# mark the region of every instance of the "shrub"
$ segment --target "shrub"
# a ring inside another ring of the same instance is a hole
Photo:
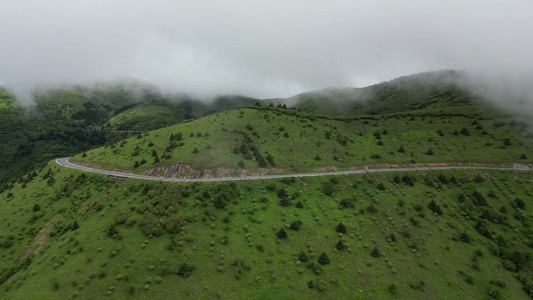
[[[527,158],[526,154],[521,154],[519,158],[520,159],[527,159]]]
[[[405,150],[402,145],[398,150],[399,153],[405,153]]]
[[[298,255],[298,260],[302,262],[307,262],[308,260],[308,255],[303,251],[301,251]]]
[[[515,199],[511,204],[512,207],[516,209],[516,208],[523,209],[521,210],[525,209],[525,202],[520,198],[515,198]]]
[[[299,220],[295,221],[293,221],[290,226],[289,229],[297,231],[299,231],[300,227],[302,224],[303,223]]]
[[[469,235],[465,232],[464,232],[460,234],[460,240],[465,243],[470,243],[470,239]]]
[[[508,146],[512,145],[512,144],[509,138],[504,138],[503,140],[503,144],[506,146]]]
[[[343,250],[345,247],[342,241],[339,241],[336,245],[336,249],[339,250]]]
[[[278,239],[285,239],[287,238],[287,234],[285,230],[283,229],[285,228],[281,228],[277,233],[276,235]]]
[[[108,228],[107,232],[107,236],[112,237],[113,237],[117,234],[119,233],[115,226],[115,224],[113,224]]]
[[[397,288],[395,284],[393,283],[389,285],[388,289],[391,294],[396,295],[397,293]]]
[[[428,206],[428,208],[438,215],[442,215],[442,210],[439,205],[436,204],[434,200],[431,200]]]
[[[198,153],[199,153],[199,150],[197,148],[193,148],[195,149],[191,152],[195,154]]]
[[[195,270],[195,266],[193,265],[189,265],[185,263],[183,263],[176,269],[175,273],[180,276],[185,278],[190,276],[191,273]]]
[[[349,208],[353,208],[354,206],[352,199],[346,198],[345,198],[341,200],[339,204],[340,204],[340,209]]]
[[[314,287],[315,286],[313,281],[311,279],[307,284],[308,288],[313,289]]]
[[[474,205],[479,206],[487,206],[488,204],[485,198],[480,192],[476,191],[475,190],[472,194],[473,202]]]
[[[337,232],[342,233],[346,233],[347,231],[347,230],[345,226],[341,221],[337,226],[336,229]]]
[[[279,205],[282,206],[290,206],[291,203],[287,197],[284,197],[280,200]]]
[[[413,186],[414,184],[412,178],[408,175],[407,174],[402,177],[402,182],[407,185],[409,186]]]
[[[330,263],[330,261],[328,255],[324,252],[319,256],[318,261],[318,263],[322,265],[325,265]]]
[[[72,227],[71,225],[71,230],[74,231],[78,229],[79,227],[79,225],[76,219],[73,223]]]
[[[381,257],[381,254],[377,247],[375,247],[372,251],[370,255],[375,258],[377,258]]]
[[[330,182],[323,182],[322,185],[322,190],[325,195],[331,196],[334,192],[335,191],[334,184]]]
[[[37,204],[35,204],[32,209],[34,212],[38,211],[42,208]]]

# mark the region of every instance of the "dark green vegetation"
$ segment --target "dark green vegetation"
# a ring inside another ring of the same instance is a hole
[[[142,134],[76,156],[72,160],[106,168],[118,168],[133,172],[153,172],[155,167],[160,167],[157,172],[165,172],[164,167],[173,164],[187,164],[198,170],[209,168],[225,167],[225,174],[240,174],[239,169],[245,168],[260,172],[307,171],[320,168],[338,167],[345,168],[356,165],[379,163],[404,163],[471,162],[490,163],[529,162],[532,156],[533,130],[528,119],[513,117],[493,111],[478,112],[475,106],[459,108],[449,107],[436,111],[429,109],[405,113],[398,113],[379,116],[328,118],[305,114],[289,109],[263,107],[247,108],[218,113],[193,121]],[[186,168],[181,174],[178,168],[177,175],[191,176],[190,170]]]
[[[231,299],[246,297],[250,299],[376,299],[391,298],[414,299],[481,299],[485,298],[523,299],[532,293],[533,283],[531,253],[533,234],[531,225],[533,186],[532,172],[465,171],[389,173],[297,179],[183,184],[138,181],[129,179],[121,185],[105,177],[62,168],[51,162],[4,188],[0,196],[0,299],[87,299],[99,299],[109,295],[114,299],[167,299],[179,295],[184,298]]]
[[[67,156],[123,139],[141,132],[147,131],[175,124],[187,119],[197,118],[206,114],[245,105],[252,105],[255,101],[249,98],[239,97],[219,97],[211,103],[204,103],[186,96],[171,96],[163,95],[152,87],[135,84],[118,84],[114,85],[97,85],[91,88],[83,87],[58,88],[37,92],[34,99],[36,104],[30,108],[23,107],[6,91],[0,88],[0,151],[0,183],[31,168],[40,163],[56,157]]]

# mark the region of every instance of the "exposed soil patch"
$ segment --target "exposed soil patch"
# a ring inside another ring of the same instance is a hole
[[[57,214],[51,218],[43,227],[35,237],[33,242],[26,247],[21,254],[17,260],[18,262],[24,259],[29,255],[37,255],[44,245],[45,242],[50,233],[53,229],[59,218],[60,218],[61,214]]]

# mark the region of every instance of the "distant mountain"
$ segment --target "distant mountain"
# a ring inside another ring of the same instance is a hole
[[[463,75],[457,71],[449,70],[442,70],[401,77],[393,80],[362,88],[328,88],[300,94],[286,99],[287,104],[302,112],[332,116],[370,115],[409,111],[429,107],[463,105],[478,101],[471,93],[457,84]]]

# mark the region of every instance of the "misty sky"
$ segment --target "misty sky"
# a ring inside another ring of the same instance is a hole
[[[236,93],[258,98],[285,97],[302,92],[330,86],[352,86],[361,87],[409,74],[439,69],[467,69],[497,78],[513,76],[530,75],[533,69],[533,1],[354,1],[275,1],[154,1],[112,0],[100,1],[57,1],[1,0],[0,5],[1,16],[0,21],[0,84],[19,90],[40,84],[59,83],[89,83],[94,81],[133,78],[147,81],[169,91],[184,92],[204,97],[220,94]]]

